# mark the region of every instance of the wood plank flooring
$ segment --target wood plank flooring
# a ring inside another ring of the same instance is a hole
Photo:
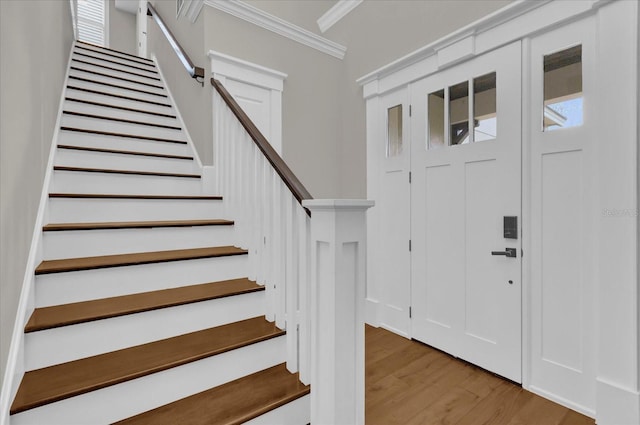
[[[429,425],[433,424],[462,425],[596,425],[594,420],[527,391],[515,384],[423,344],[409,340],[382,329],[366,326],[366,425]]]

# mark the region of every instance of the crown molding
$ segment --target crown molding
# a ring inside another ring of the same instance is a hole
[[[236,17],[273,32],[284,37],[317,50],[321,52],[340,59],[344,58],[346,51],[346,47],[320,36],[289,22],[261,10],[247,3],[237,0],[204,0],[205,4]]]
[[[326,31],[340,20],[356,7],[361,4],[363,0],[340,0],[317,20],[318,25],[322,34]]]

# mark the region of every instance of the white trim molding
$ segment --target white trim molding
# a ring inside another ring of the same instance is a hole
[[[182,16],[186,17],[191,23],[195,23],[204,5],[205,0],[183,0],[183,1],[178,14],[178,18]]]
[[[236,0],[204,0],[207,5],[263,28],[294,41],[312,48],[339,59],[343,59],[346,52],[346,47],[325,38],[317,35],[307,30],[264,11],[242,1]]]
[[[460,62],[523,38],[545,28],[549,28],[610,3],[611,0],[589,0],[568,2],[547,0],[532,1],[528,0],[518,0],[456,31],[410,53],[358,79],[357,83],[363,86],[363,95],[364,99],[392,90]],[[541,8],[548,3],[549,7]]]
[[[281,92],[283,89],[283,82],[288,76],[287,74],[279,71],[256,64],[231,56],[216,51],[210,50],[207,54],[211,61],[211,70],[214,76],[220,75],[241,81],[246,82],[271,90],[276,90]]]
[[[325,32],[350,12],[362,3],[363,0],[340,0],[316,21],[322,34]]]

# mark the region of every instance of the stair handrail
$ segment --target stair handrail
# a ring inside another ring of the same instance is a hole
[[[151,3],[147,3],[147,15],[152,17],[157,24],[190,76],[198,81],[198,77],[204,80],[204,68],[195,66],[195,65],[167,26],[162,18],[158,13]]]
[[[257,146],[277,172],[298,202],[302,205],[302,201],[314,199],[310,193],[268,141],[249,117],[226,89],[222,83],[215,78],[211,78],[211,84],[217,91],[248,133]],[[310,214],[308,209],[305,210]]]

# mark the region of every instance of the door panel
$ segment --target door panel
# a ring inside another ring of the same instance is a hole
[[[520,113],[521,55],[518,42],[412,84],[410,92],[413,115],[411,125],[411,167],[414,182],[411,186],[412,290],[411,300],[413,313],[411,323],[412,337],[516,381],[521,381],[521,249],[520,232],[517,239],[505,239],[503,233],[503,216],[521,216],[521,117]],[[514,248],[517,254],[515,258],[492,255],[492,251],[505,252],[505,247]]]
[[[409,133],[409,112],[406,88],[380,98],[382,104],[380,122],[384,124],[384,135],[378,147],[378,154],[381,159],[379,196],[376,200],[379,217],[380,249],[377,268],[379,278],[382,283],[381,288],[379,315],[380,325],[405,336],[409,336],[410,268],[409,241],[410,236],[409,183],[409,156],[410,152]]]
[[[596,411],[596,367],[594,330],[595,278],[597,274],[596,233],[599,212],[593,188],[597,187],[597,164],[595,149],[599,110],[608,106],[599,105],[595,93],[595,19],[588,18],[531,39],[530,64],[530,122],[531,252],[531,389],[558,399],[568,400],[583,412]]]

